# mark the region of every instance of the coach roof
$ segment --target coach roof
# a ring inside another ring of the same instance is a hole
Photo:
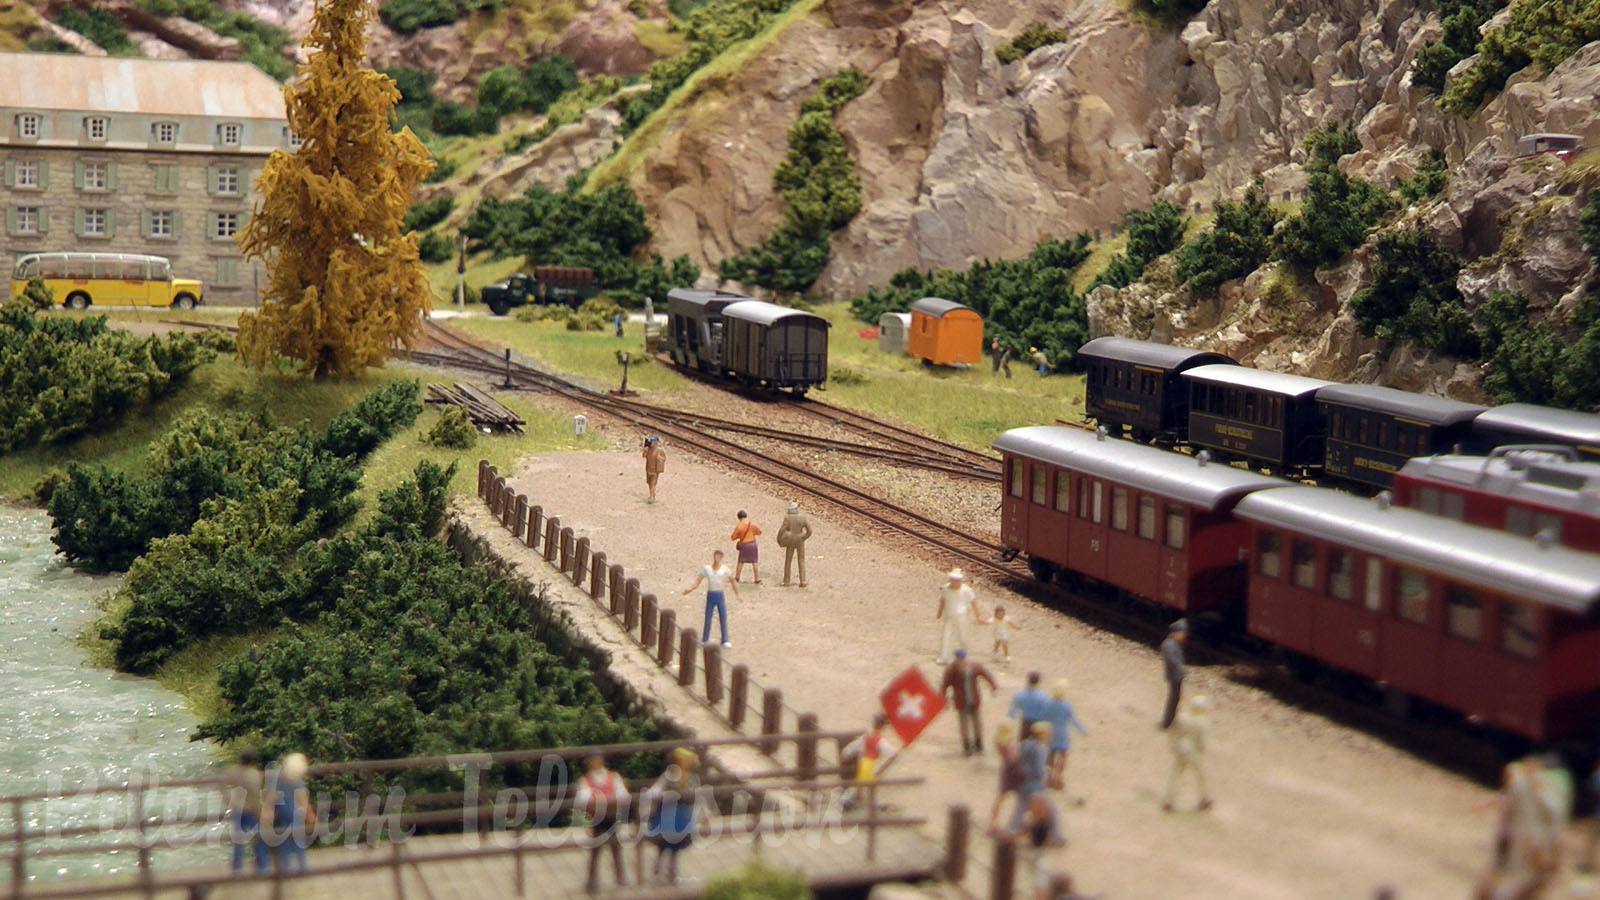
[[[1002,433],[992,446],[1004,452],[1039,460],[1211,510],[1220,508],[1253,491],[1287,485],[1287,481],[1219,463],[1202,464],[1197,458],[1119,439],[1101,439],[1096,433],[1070,427],[1052,426],[1027,426]]]
[[[821,321],[825,327],[832,325],[824,318],[812,313],[759,300],[749,299],[741,299],[726,306],[722,311],[724,317],[749,321],[763,325],[769,325],[783,319],[796,318],[803,318]]]
[[[1236,365],[1211,364],[1187,370],[1182,374],[1186,378],[1216,384],[1233,386],[1291,396],[1304,396],[1334,383],[1324,380]]]
[[[1600,556],[1405,508],[1384,507],[1374,501],[1327,489],[1298,486],[1256,493],[1242,499],[1235,507],[1237,517],[1325,540],[1428,571],[1457,582],[1476,585],[1493,592],[1523,597],[1586,615],[1600,598]]]
[[[1316,399],[1321,402],[1373,411],[1423,422],[1430,425],[1443,426],[1469,422],[1485,410],[1484,406],[1369,384],[1359,385],[1336,384],[1317,390]]]
[[[1148,341],[1118,337],[1101,337],[1083,344],[1078,351],[1079,356],[1169,369],[1175,369],[1187,363],[1192,365],[1215,364],[1237,364],[1231,358],[1221,354]]]
[[[1476,427],[1513,431],[1518,433],[1594,447],[1600,447],[1600,415],[1523,403],[1513,403],[1492,408],[1480,414],[1475,423]]]
[[[925,297],[916,301],[911,305],[910,309],[936,318],[940,317],[954,310],[963,310],[971,308],[962,304],[946,299],[930,297]]]

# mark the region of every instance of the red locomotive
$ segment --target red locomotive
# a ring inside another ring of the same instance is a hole
[[[1393,489],[1395,504],[1490,528],[1527,536],[1548,532],[1557,543],[1600,554],[1600,462],[1582,461],[1571,448],[1555,446],[1501,447],[1487,457],[1448,455],[1421,457],[1408,461],[1395,478]]]

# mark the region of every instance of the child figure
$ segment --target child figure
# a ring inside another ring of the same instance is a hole
[[[1009,634],[1012,629],[1021,630],[1014,622],[1006,617],[1006,611],[1004,605],[997,605],[994,610],[992,624],[994,644],[992,652],[996,655],[1001,657],[1008,663],[1011,659],[1009,648]]]

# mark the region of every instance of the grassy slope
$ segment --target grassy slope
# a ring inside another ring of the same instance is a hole
[[[572,332],[559,322],[522,322],[510,316],[463,318],[451,321],[451,326],[483,342],[499,347],[509,347],[545,368],[584,378],[598,386],[613,387],[620,383],[622,369],[616,358],[618,350],[640,355],[641,341],[638,324],[630,324],[626,337],[614,338],[609,331]],[[670,367],[651,362],[629,368],[629,387],[643,390],[672,392],[686,390],[692,382]]]

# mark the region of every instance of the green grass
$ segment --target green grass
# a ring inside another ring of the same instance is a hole
[[[221,635],[204,639],[180,651],[157,670],[155,677],[160,685],[182,696],[190,710],[202,721],[209,720],[227,711],[227,704],[222,697],[218,678],[221,668],[227,663],[254,648],[266,644],[275,634],[276,628],[240,635]]]
[[[846,368],[865,379],[861,384],[830,384],[818,397],[832,403],[915,424],[940,437],[976,448],[987,448],[1001,431],[1020,426],[1054,423],[1056,419],[1077,420],[1083,408],[1083,379],[1078,375],[1038,377],[1024,361],[1013,361],[1013,379],[991,373],[987,356],[981,364],[966,370],[924,366],[918,359],[880,352],[876,339],[862,339],[858,332],[867,326],[850,317],[847,304],[839,303],[818,307],[815,311],[833,322],[830,341],[830,368]]]
[[[633,29],[635,36],[645,48],[658,57],[664,58],[675,55],[684,49],[685,39],[682,33],[670,31],[665,23],[654,20],[641,20],[636,22]]]
[[[509,275],[525,268],[525,261],[520,255],[497,260],[491,258],[488,252],[468,256],[465,277],[466,284],[475,289],[501,281]],[[429,279],[436,293],[436,308],[453,307],[455,302],[456,272],[456,260],[452,260],[427,266]]]
[[[566,330],[563,322],[522,322],[509,316],[461,318],[451,321],[451,327],[498,347],[509,347],[548,369],[592,379],[600,386],[615,387],[620,383],[622,369],[616,358],[617,350],[629,351],[637,358],[641,351],[640,325],[632,324],[627,335],[619,340],[608,331],[575,332]],[[686,390],[692,382],[669,366],[651,362],[629,366],[629,386],[636,389],[668,392]]]
[[[1128,238],[1127,232],[1122,232],[1090,245],[1090,255],[1074,272],[1072,282],[1073,289],[1080,292],[1086,291],[1090,283],[1108,267],[1114,258],[1126,249]]]

